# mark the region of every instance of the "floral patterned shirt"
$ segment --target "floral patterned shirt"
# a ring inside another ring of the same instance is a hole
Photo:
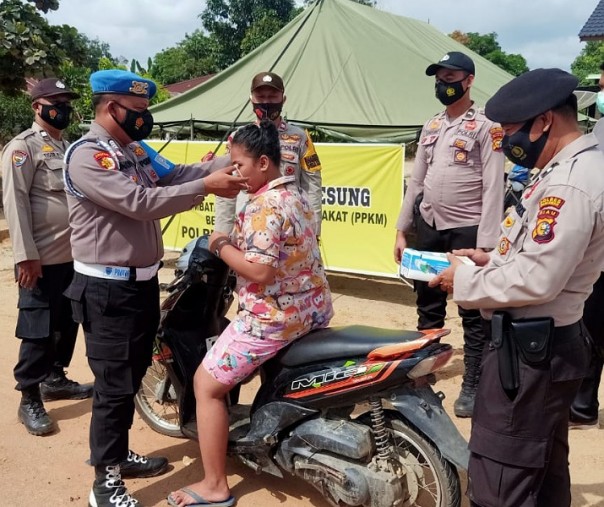
[[[331,295],[322,262],[315,232],[313,211],[305,195],[295,183],[295,176],[283,176],[271,181],[252,196],[237,218],[231,237],[232,242],[245,253],[245,259],[250,262],[269,265],[277,268],[274,280],[271,284],[260,284],[238,277],[239,312],[238,317],[246,323],[246,331],[252,335],[263,339],[292,340],[305,334],[314,329],[327,326],[333,314]]]

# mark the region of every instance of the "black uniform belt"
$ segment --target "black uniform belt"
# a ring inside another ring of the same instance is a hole
[[[579,321],[572,324],[558,327],[554,327],[554,345],[557,343],[562,343],[572,339],[576,337],[581,334],[582,323],[583,322]],[[485,320],[485,324],[484,329],[487,336],[487,339],[491,339],[491,320]]]

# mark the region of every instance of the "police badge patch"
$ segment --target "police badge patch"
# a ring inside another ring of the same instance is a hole
[[[104,169],[111,170],[115,170],[116,166],[115,162],[109,153],[102,151],[104,152],[99,152],[94,155],[94,158],[99,165]]]
[[[19,150],[15,150],[12,154],[12,163],[14,167],[21,167],[26,161],[28,157],[27,153]]]
[[[553,196],[549,196],[541,199],[539,202],[539,210],[537,216],[537,222],[532,232],[532,237],[535,242],[541,244],[550,242],[555,238],[554,227],[556,224],[556,218],[559,216],[561,207],[565,204],[565,200],[561,198]]]

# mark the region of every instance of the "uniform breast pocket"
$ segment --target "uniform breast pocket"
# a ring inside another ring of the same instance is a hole
[[[51,159],[45,160],[42,176],[44,180],[45,189],[46,188],[51,191],[64,191],[63,166],[63,162],[61,158],[53,158]]]
[[[452,163],[456,165],[464,165],[466,166],[474,164],[472,153],[476,140],[462,137],[454,137],[451,143],[452,155]]]

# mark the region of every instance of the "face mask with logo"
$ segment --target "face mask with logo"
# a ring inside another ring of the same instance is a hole
[[[600,113],[604,115],[604,91],[599,91],[596,96],[596,105]]]
[[[547,141],[550,131],[543,132],[541,136],[535,141],[530,141],[530,132],[535,119],[536,118],[526,121],[522,128],[510,136],[505,135],[502,141],[502,148],[504,153],[509,160],[516,164],[530,169],[534,168],[541,153]]]
[[[112,114],[113,118],[122,129],[127,136],[134,141],[140,141],[148,137],[150,134],[154,125],[154,120],[152,115],[148,109],[141,112],[129,109],[119,104],[118,105],[126,111],[126,116],[122,122],[118,121]]]
[[[39,114],[41,119],[51,126],[59,130],[63,130],[69,126],[71,117],[72,108],[70,104],[64,102],[51,105],[47,105],[41,104],[42,108]]]
[[[453,104],[462,98],[465,93],[462,83],[465,78],[459,81],[449,83],[437,80],[435,84],[435,95],[442,104],[446,106]]]
[[[271,121],[275,121],[281,114],[283,102],[277,103],[252,103],[255,114],[260,121],[267,119]]]

